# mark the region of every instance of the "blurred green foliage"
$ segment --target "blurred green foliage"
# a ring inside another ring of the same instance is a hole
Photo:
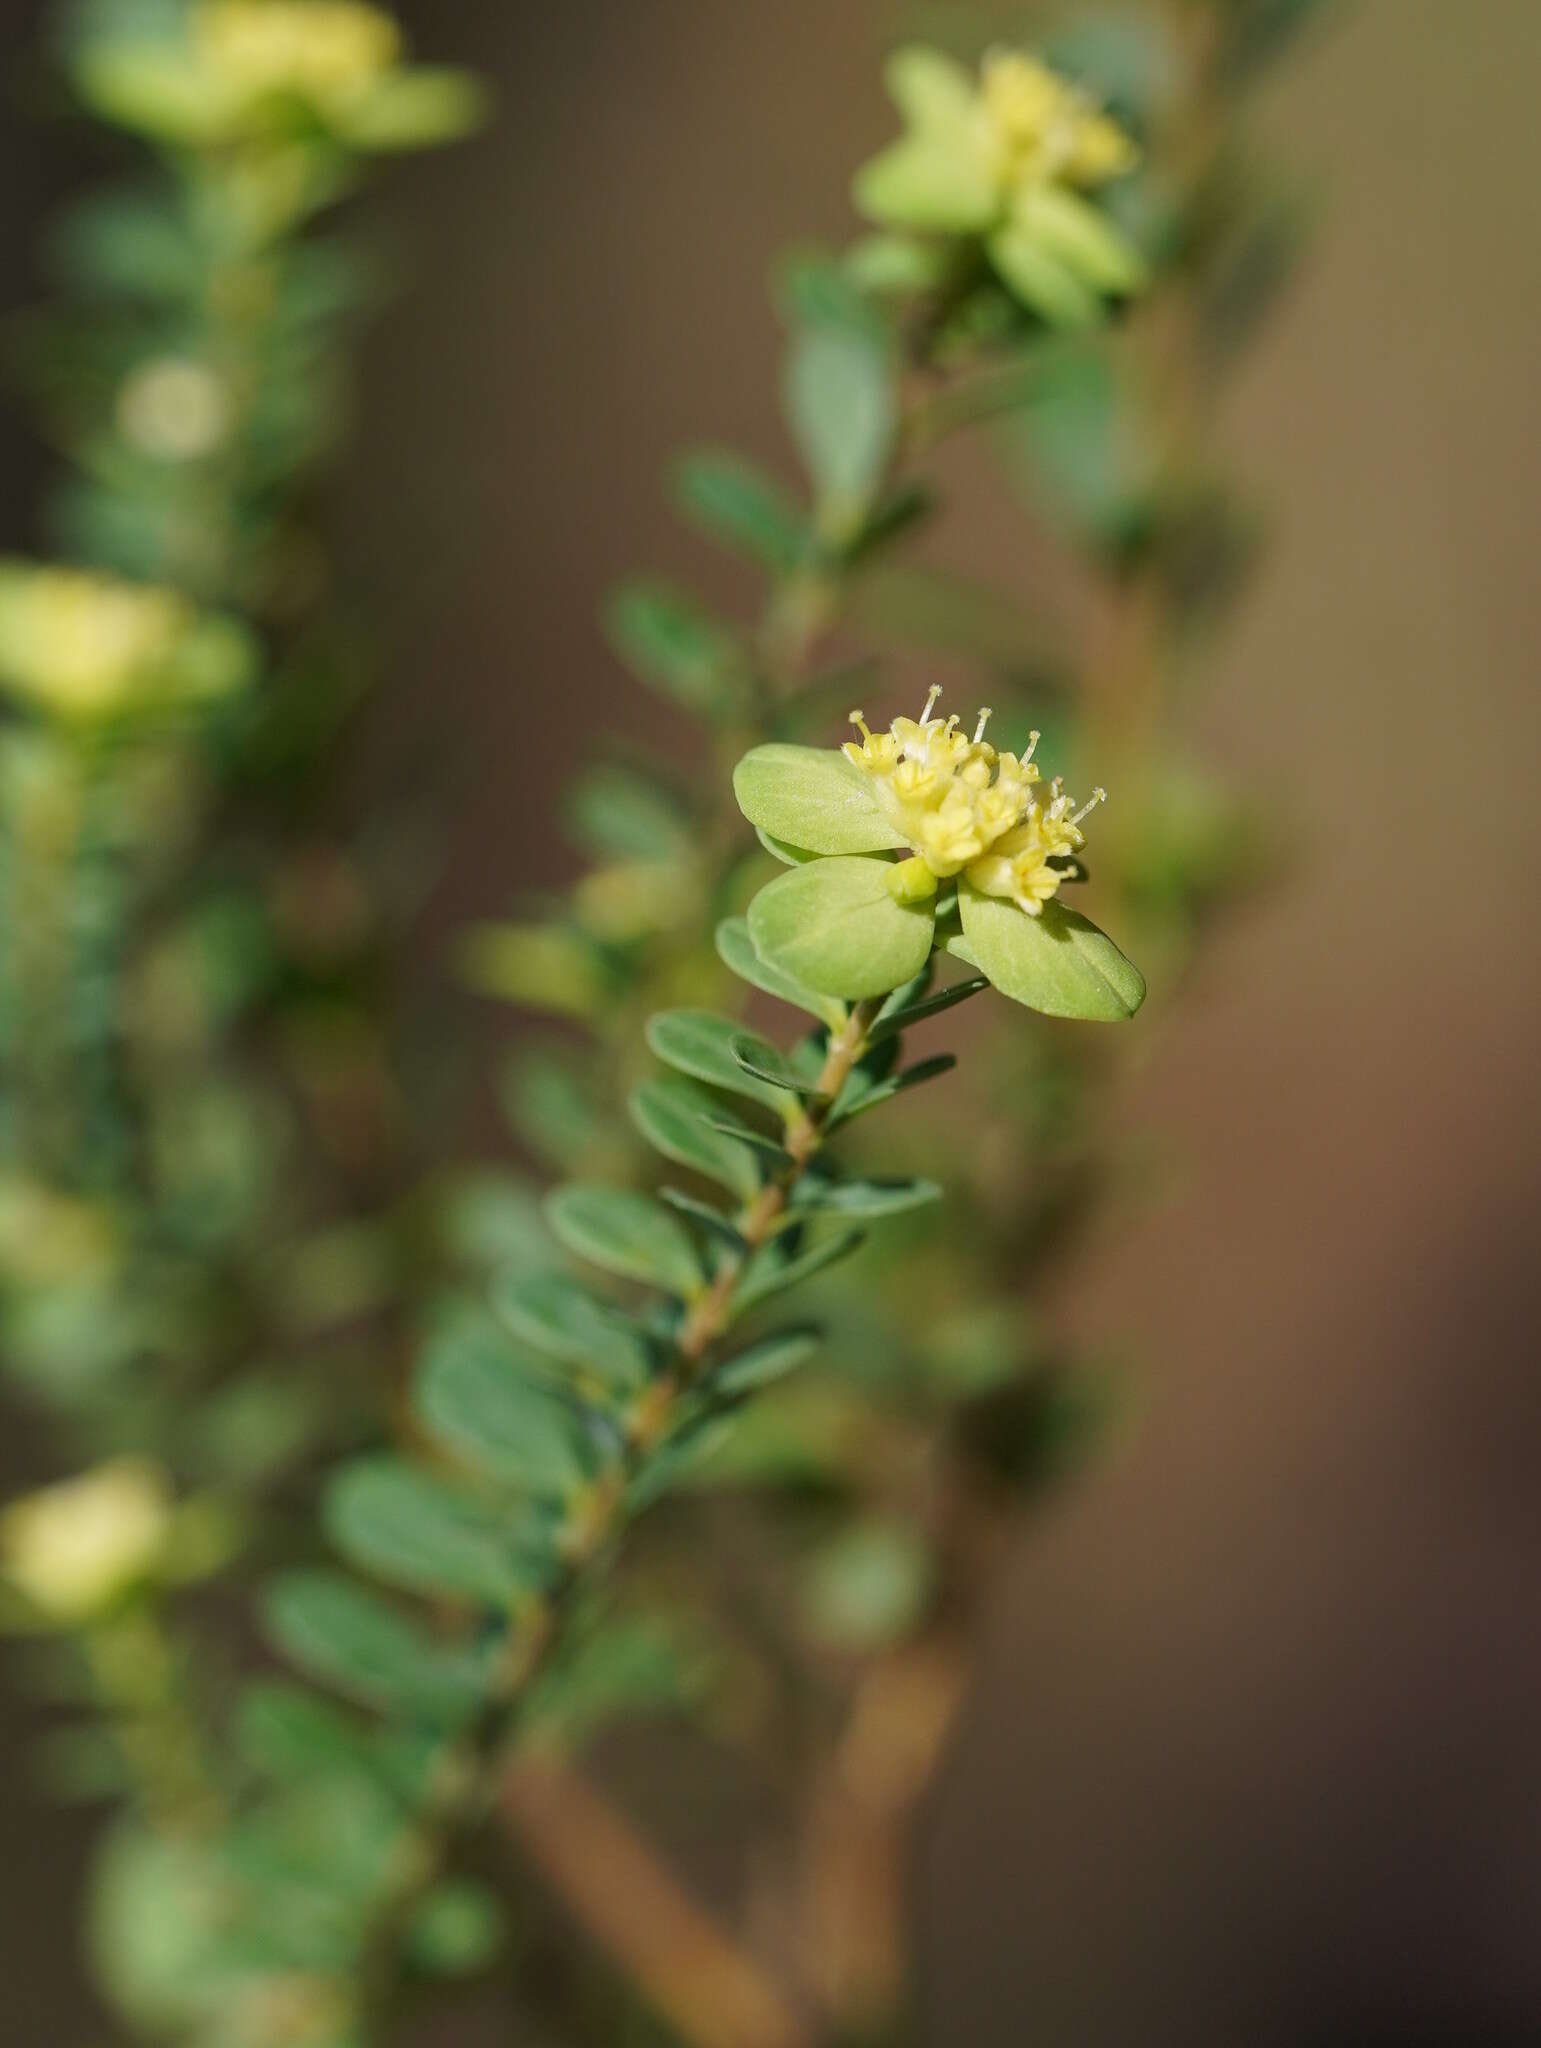
[[[467,979],[557,1026],[521,1033],[501,1089],[512,1142],[557,1188],[489,1161],[425,1180],[415,1160],[383,972],[418,880],[324,829],[307,800],[369,678],[336,625],[312,488],[344,436],[350,349],[387,279],[336,212],[380,154],[445,143],[475,126],[484,96],[461,74],[413,65],[390,18],[353,0],[96,0],[63,16],[55,55],[80,106],[142,146],[128,181],[75,207],[52,243],[58,302],[23,325],[18,360],[66,469],[47,510],[60,564],[0,564],[0,1349],[19,1398],[48,1411],[66,1480],[8,1511],[3,1621],[34,1638],[29,1674],[69,1716],[48,1755],[60,1791],[113,1802],[88,1914],[100,1984],[130,2030],[193,2048],[354,2048],[386,2037],[421,1992],[489,1967],[536,1919],[521,1877],[489,1890],[481,1832],[518,1742],[582,1746],[618,1717],[682,1716],[773,1780],[795,1755],[811,1809],[832,1772],[893,1854],[963,1680],[971,1605],[1021,1505],[1093,1452],[1122,1412],[1119,1371],[1066,1353],[1032,1304],[1121,1162],[1099,1106],[1122,1055],[1107,1037],[972,1001],[990,984],[1049,1016],[1127,1018],[1146,986],[1117,946],[1055,893],[1081,879],[1168,1007],[1216,909],[1257,869],[1259,833],[1182,743],[1190,671],[1250,561],[1253,527],[1210,473],[1205,402],[1289,269],[1300,208],[1239,145],[1243,86],[1309,9],[1268,0],[1073,13],[1046,36],[956,10],[888,66],[900,134],[854,184],[865,227],[845,250],[798,247],[775,268],[789,475],[719,447],[686,451],[668,481],[682,517],[757,574],[758,608],[736,619],[649,575],[627,581],[603,607],[607,642],[640,685],[700,725],[714,770],[685,786],[666,760],[590,761],[560,807],[588,867],[571,890],[466,935]],[[943,864],[895,892],[910,833],[879,812],[830,730],[890,670],[942,670],[994,705],[997,730],[1113,787],[1094,839],[1045,850],[1036,912]],[[1020,585],[949,565],[940,448],[970,437],[1025,501]],[[843,1967],[841,1917],[812,1915],[797,1964],[833,2035],[903,2028],[903,1942],[877,1980]],[[789,1800],[814,1887],[841,1845]],[[243,1622],[255,1581],[265,1640],[297,1677],[255,1655]]]

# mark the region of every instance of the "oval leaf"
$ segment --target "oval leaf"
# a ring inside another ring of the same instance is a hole
[[[1139,1010],[1147,992],[1143,976],[1104,933],[1087,919],[1052,899],[1034,919],[1008,901],[981,895],[965,882],[959,892],[964,934],[973,960],[1001,994],[1050,1016],[1105,1022],[1127,1021]]]
[[[630,1097],[629,1106],[634,1123],[658,1152],[724,1186],[746,1201],[758,1191],[760,1178],[752,1151],[708,1120],[718,1116],[720,1105],[714,1097],[680,1077],[668,1076],[640,1085]]]
[[[756,1251],[745,1268],[734,1295],[734,1315],[740,1315],[774,1295],[799,1284],[855,1252],[865,1241],[865,1233],[853,1229],[796,1250],[790,1249],[790,1234],[781,1235]]]
[[[825,855],[872,853],[900,848],[907,843],[878,812],[868,777],[839,751],[776,742],[755,748],[742,758],[734,772],[734,791],[741,810],[749,822],[794,846]]]
[[[786,1089],[746,1072],[734,1049],[747,1035],[743,1024],[700,1009],[656,1013],[646,1024],[646,1039],[657,1058],[692,1078],[761,1103],[782,1115],[792,1106]]]
[[[547,1216],[557,1237],[574,1254],[603,1269],[689,1298],[699,1291],[703,1277],[695,1248],[684,1226],[655,1200],[642,1194],[595,1185],[570,1185],[557,1189],[547,1200]]]
[[[930,233],[973,234],[986,232],[1000,216],[1002,192],[989,156],[987,141],[963,118],[911,132],[867,162],[858,172],[852,188],[857,211],[882,226]]]
[[[906,1212],[939,1200],[943,1191],[937,1182],[927,1179],[897,1179],[882,1181],[821,1182],[807,1179],[798,1190],[795,1213],[815,1211],[862,1220],[872,1220]]]
[[[567,1402],[528,1378],[494,1339],[458,1325],[443,1330],[431,1341],[414,1388],[415,1405],[424,1423],[440,1441],[492,1476],[544,1498],[560,1498],[584,1482],[593,1466],[593,1447],[580,1415]]]
[[[881,337],[854,325],[821,324],[809,327],[794,343],[785,375],[784,400],[793,433],[824,510],[833,512],[838,522],[860,514],[883,479],[895,431],[896,397],[888,351]]]
[[[681,459],[673,477],[680,506],[714,537],[750,558],[775,575],[787,575],[798,567],[808,550],[808,535],[802,516],[780,487],[743,458],[729,451],[701,449]]]
[[[322,1571],[302,1571],[289,1574],[270,1587],[264,1604],[267,1630],[276,1647],[310,1676],[366,1705],[454,1720],[473,1710],[480,1699],[483,1681],[482,1659],[467,1651],[446,1648],[431,1641],[396,1610],[340,1574]]]
[[[833,858],[789,871],[764,887],[749,908],[750,933],[762,958],[823,993],[853,1000],[887,993],[913,977],[928,960],[935,934],[932,904],[902,905],[894,901],[888,886],[890,863],[862,858]]]
[[[1097,208],[1061,186],[1036,182],[1018,201],[1014,217],[1017,228],[1066,265],[1088,286],[1103,292],[1125,294],[1141,289],[1148,275],[1140,250]]]
[[[613,592],[606,607],[605,622],[610,645],[642,681],[694,712],[725,716],[737,708],[742,698],[742,664],[732,635],[709,616],[688,596],[660,582],[632,581]]]
[[[767,1335],[723,1363],[711,1376],[711,1386],[714,1393],[724,1396],[736,1396],[756,1390],[784,1377],[804,1362],[818,1347],[822,1335],[816,1328],[800,1327]]]
[[[1028,229],[1014,220],[990,236],[987,246],[992,263],[1014,297],[1052,327],[1070,330],[1086,329],[1097,325],[1104,316],[1100,300],[1075,272]]]
[[[329,1536],[346,1559],[359,1568],[405,1590],[502,1606],[511,1602],[530,1586],[539,1569],[534,1560],[520,1555],[504,1523],[474,1495],[392,1456],[359,1459],[336,1474],[327,1486],[322,1513]]]
[[[550,1270],[528,1274],[507,1275],[493,1285],[491,1300],[495,1312],[512,1333],[543,1354],[622,1390],[632,1391],[644,1383],[652,1367],[646,1339],[617,1309],[600,1300],[569,1274]]]
[[[798,982],[792,976],[758,959],[746,918],[738,917],[722,921],[716,932],[717,952],[732,973],[749,984],[816,1017],[832,1029],[839,1029],[846,1020],[846,1007],[836,999],[823,996]]]

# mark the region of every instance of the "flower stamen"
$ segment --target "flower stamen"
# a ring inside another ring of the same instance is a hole
[[[851,714],[862,741],[844,746],[845,757],[872,777],[876,805],[913,852],[896,870],[895,886],[915,901],[923,873],[937,880],[962,873],[979,892],[1009,898],[1035,917],[1067,877],[1070,858],[1085,844],[1079,825],[1106,797],[1100,787],[1079,811],[1056,776],[1042,806],[1032,794],[1043,778],[1033,758],[1042,736],[1034,730],[1022,755],[996,751],[983,737],[993,711],[982,708],[972,740],[965,738],[955,714],[944,721],[931,715],[941,690],[933,685],[919,721],[897,718],[888,733],[871,733],[861,712]]]

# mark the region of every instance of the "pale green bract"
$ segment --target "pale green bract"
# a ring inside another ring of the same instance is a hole
[[[1146,980],[1107,935],[1085,917],[1055,901],[1046,904],[1038,918],[1028,917],[1011,903],[981,895],[965,881],[959,893],[963,930],[974,962],[1000,992],[1045,1014],[1091,1021],[1123,1021],[1133,1017],[1145,1000]]]
[[[1136,165],[1139,153],[1128,136],[1081,91],[1034,58],[1011,50],[990,51],[976,76],[942,53],[915,45],[898,51],[888,65],[887,84],[905,122],[905,133],[859,170],[852,190],[856,206],[868,219],[899,236],[935,237],[978,246],[1011,295],[1048,325],[1067,329],[1088,328],[1103,319],[1103,299],[1134,293],[1147,281],[1145,257],[1125,232],[1084,194],[1120,177]]]
[[[785,744],[769,744],[755,748],[743,757],[734,773],[734,792],[745,818],[793,847],[824,855],[875,853],[904,846],[902,836],[880,816],[865,778],[839,752]]]
[[[888,885],[891,863],[855,856],[825,859],[789,870],[761,891],[749,910],[750,932],[760,953],[822,993],[853,1000],[885,994],[918,974],[932,951],[935,919],[930,904],[902,905],[894,900]]]
[[[1126,1021],[1138,1011],[1146,995],[1145,979],[1108,936],[1086,918],[1053,899],[1032,916],[1006,898],[985,895],[959,877],[958,931],[944,918],[939,939],[934,900],[902,904],[893,894],[894,863],[883,856],[901,850],[905,843],[876,807],[869,778],[840,751],[780,744],[755,748],[739,762],[734,789],[746,818],[800,861],[767,884],[750,905],[746,933],[768,984],[786,983],[849,1002],[888,993],[920,973],[936,944],[977,968],[1002,995],[1048,1016],[1096,1022]]]

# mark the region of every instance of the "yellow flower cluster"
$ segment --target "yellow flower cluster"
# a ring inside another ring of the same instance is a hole
[[[66,722],[81,723],[221,696],[246,681],[252,652],[247,636],[229,622],[201,616],[179,592],[80,570],[14,561],[0,563],[0,690]]]
[[[366,88],[399,61],[403,50],[399,29],[388,16],[358,0],[201,0],[193,19],[194,48],[201,63],[220,83],[249,96],[288,91],[325,107],[333,106]]]
[[[169,1486],[159,1469],[137,1459],[119,1459],[71,1481],[50,1487],[17,1502],[0,1517],[0,1563],[6,1577],[41,1614],[62,1625],[80,1624],[104,1614],[137,1584],[153,1575],[165,1557],[174,1511]]]
[[[934,893],[936,880],[961,874],[981,893],[1010,899],[1029,915],[1037,916],[1065,877],[1065,863],[1085,845],[1080,823],[1106,796],[1100,788],[1079,810],[1056,778],[1041,798],[1042,775],[1033,758],[1039,737],[1035,731],[1023,756],[997,750],[983,738],[991,712],[982,710],[972,740],[959,731],[956,715],[945,720],[931,715],[940,690],[933,687],[919,721],[899,718],[886,733],[872,734],[859,710],[851,716],[862,737],[843,746],[845,757],[872,778],[873,794],[881,812],[923,865],[926,893]],[[906,895],[917,894],[913,872],[902,883]]]
[[[176,592],[131,585],[80,571],[52,568],[6,574],[0,582],[0,671],[13,691],[61,710],[88,713],[109,708],[138,678],[170,658],[191,620],[190,608]]]
[[[1128,172],[1139,158],[1135,145],[1119,125],[1101,111],[1087,95],[1034,58],[1013,50],[987,53],[981,70],[980,99],[1000,180],[1009,194],[1036,183],[1057,182],[1084,188],[1096,187]]]

